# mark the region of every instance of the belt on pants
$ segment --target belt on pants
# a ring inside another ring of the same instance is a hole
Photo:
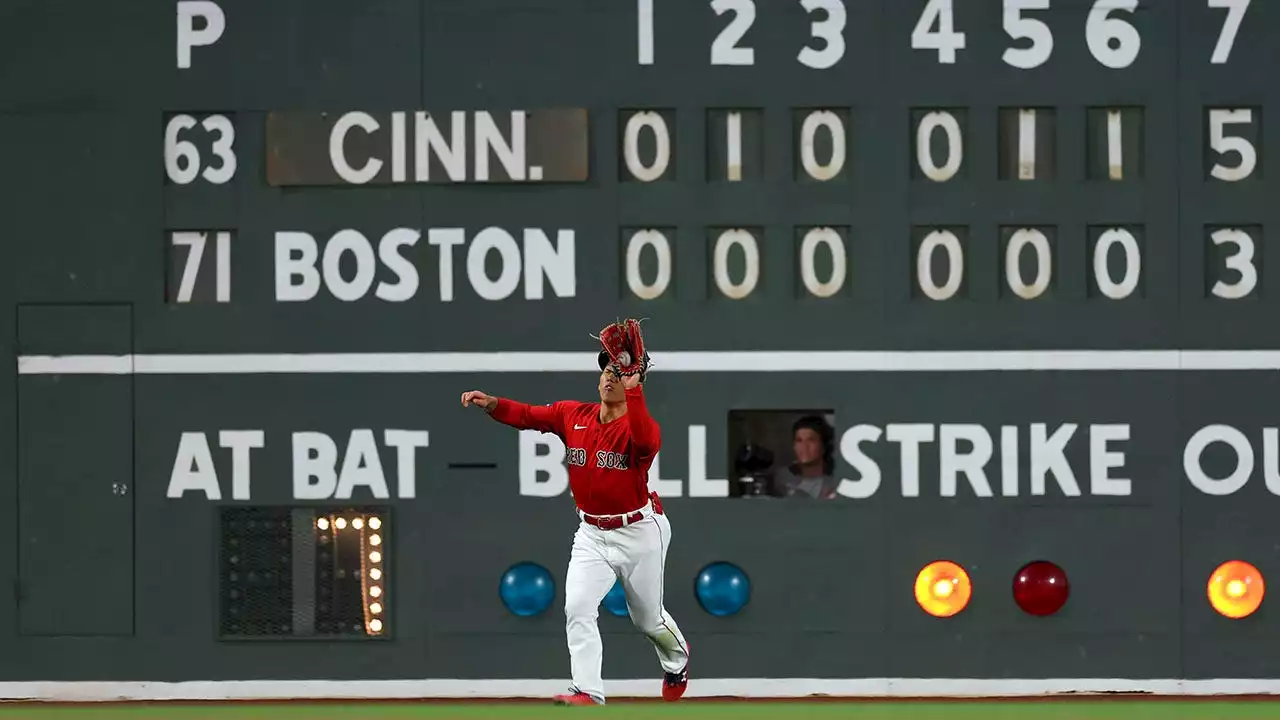
[[[662,513],[661,508],[652,502],[633,512],[615,515],[608,515],[602,516],[590,515],[580,511],[579,513],[583,522],[603,530],[620,529],[633,524],[649,516],[651,512]]]

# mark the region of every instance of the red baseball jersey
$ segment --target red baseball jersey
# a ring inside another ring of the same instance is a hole
[[[659,424],[649,415],[641,387],[625,390],[627,412],[621,417],[607,423],[600,422],[600,402],[560,401],[547,406],[534,406],[500,397],[491,415],[495,420],[519,429],[531,429],[556,435],[564,441],[570,488],[578,508],[590,515],[615,515],[632,512],[643,507],[649,498],[648,473],[661,444]]]

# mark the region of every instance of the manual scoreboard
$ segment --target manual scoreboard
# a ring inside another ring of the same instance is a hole
[[[742,333],[763,321],[773,342],[790,347],[1179,347],[1272,344],[1267,239],[1277,212],[1267,198],[1268,105],[1279,91],[1269,79],[1280,12],[1255,0],[766,0],[448,3],[387,0],[354,11],[336,4],[285,27],[270,8],[231,2],[178,2],[177,56],[163,129],[167,302],[175,304],[245,304],[292,316],[295,305],[342,303],[359,317],[436,314],[451,306],[536,319],[548,303],[584,322],[602,302],[661,317],[726,318]],[[839,325],[839,331],[812,335],[813,322]],[[350,38],[323,24],[351,25]]]

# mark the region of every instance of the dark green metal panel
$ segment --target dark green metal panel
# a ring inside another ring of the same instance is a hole
[[[134,634],[133,383],[131,375],[23,376],[18,383],[18,613],[20,634],[44,636]],[[128,351],[131,337],[128,306],[26,307],[19,310],[19,345],[25,353],[40,354],[83,348],[78,338],[97,336],[99,352]]]
[[[16,506],[17,492],[16,411],[16,382],[9,377],[0,383],[0,526],[6,529],[0,540],[0,637],[12,634],[17,626],[15,592],[17,560]],[[16,363],[14,322],[16,315],[9,300],[7,277],[10,271],[8,264],[0,263],[0,361],[11,367]]]

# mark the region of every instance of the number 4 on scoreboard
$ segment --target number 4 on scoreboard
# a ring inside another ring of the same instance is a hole
[[[945,64],[955,64],[958,50],[966,49],[966,33],[955,31],[952,0],[928,0],[911,34],[911,45],[913,49],[936,50],[938,54],[938,62]]]

